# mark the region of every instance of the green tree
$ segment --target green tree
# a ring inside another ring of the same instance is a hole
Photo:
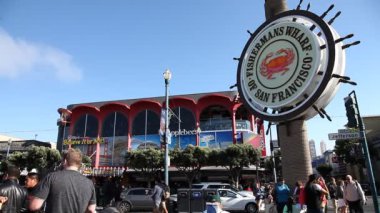
[[[151,148],[141,150],[129,151],[126,156],[126,165],[130,168],[136,171],[138,171],[141,176],[146,178],[148,182],[148,186],[150,187],[151,185],[151,181],[153,181],[154,177],[159,174],[164,164],[164,159],[163,152],[159,150]]]
[[[29,161],[27,159],[28,154],[29,153],[25,152],[16,151],[9,155],[8,160],[7,158],[8,164],[11,164],[20,168],[26,168],[29,163]]]
[[[60,152],[58,150],[49,148],[46,148],[47,154],[47,159],[46,157],[47,162],[47,166],[46,168],[51,171],[55,169],[60,163],[62,159]]]
[[[42,174],[44,174],[50,171],[53,171],[56,166],[58,165],[61,160],[61,156],[58,150],[52,149],[47,147],[37,146],[33,146],[25,152],[15,152],[10,155],[8,159],[9,163],[14,165],[20,167],[21,169],[26,168],[29,170],[33,168],[40,170]]]
[[[276,150],[273,154],[273,156],[266,157],[264,161],[264,168],[271,173],[273,173],[273,168],[275,165],[276,169],[276,175],[278,176],[280,174],[281,168],[281,152],[280,150]],[[275,159],[275,163],[274,161]]]
[[[27,168],[30,169],[35,168],[40,169],[44,169],[47,171],[51,171],[59,164],[61,160],[61,156],[58,150],[52,149],[47,147],[37,146],[32,146],[32,148],[27,151],[27,159],[28,163]]]
[[[364,160],[358,140],[354,139],[355,140],[336,140],[334,150],[335,154],[346,163],[353,164],[359,164],[364,165]]]
[[[319,165],[316,169],[321,176],[326,179],[332,171],[333,170],[331,166],[332,165],[326,164],[323,164]]]
[[[92,163],[92,161],[90,157],[86,155],[83,155],[82,163],[87,167],[90,167]]]
[[[187,177],[188,182],[190,189],[192,184],[195,177],[200,174],[201,168],[206,165],[207,161],[207,156],[208,152],[206,149],[195,146],[189,145],[183,150],[178,149],[174,149],[170,154],[171,158],[171,161],[176,163],[173,163],[178,170],[179,171]]]
[[[228,169],[232,183],[234,183],[237,188],[239,184],[239,179],[242,171],[244,167],[248,167],[251,165],[255,165],[257,161],[259,161],[261,154],[260,150],[254,148],[250,145],[246,144],[233,144],[228,147],[224,150],[220,150],[218,155],[216,158],[215,152],[211,154],[212,158],[217,159],[216,166],[222,166]]]

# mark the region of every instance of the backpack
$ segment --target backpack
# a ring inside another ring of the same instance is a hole
[[[163,199],[165,200],[170,198],[170,190],[169,186],[168,186],[165,184],[163,184],[162,189],[163,187],[162,199]]]

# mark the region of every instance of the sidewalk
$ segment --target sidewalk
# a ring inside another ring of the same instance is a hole
[[[368,196],[367,197],[367,203],[363,207],[365,213],[375,213],[374,209],[373,200],[372,202],[372,197]],[[259,213],[277,213],[277,212],[274,205],[273,210],[268,209],[272,206],[265,205],[265,210],[260,210]],[[333,204],[330,199],[328,203],[328,213],[335,213]],[[378,200],[380,200],[380,197],[378,197]]]

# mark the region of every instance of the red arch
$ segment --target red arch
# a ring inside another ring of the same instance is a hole
[[[197,106],[195,101],[192,99],[184,97],[176,97],[169,100],[169,107],[173,109],[174,108],[179,107],[183,107],[188,109],[194,113],[194,115],[196,114],[196,110]],[[165,106],[166,102],[165,100],[162,105],[163,106]]]
[[[128,118],[129,116],[130,111],[130,107],[127,105],[122,103],[112,102],[113,103],[108,103],[100,107],[100,115],[102,122],[104,119],[109,113],[117,111],[123,114]]]
[[[71,110],[72,114],[72,123],[75,124],[75,123],[79,117],[86,113],[94,115],[99,121],[100,119],[100,111],[97,107],[89,105],[79,105],[77,106],[76,106]]]
[[[143,100],[133,103],[130,107],[130,115],[131,117],[135,117],[137,113],[138,113],[142,110],[148,109],[153,111],[159,115],[161,114],[161,110],[162,106],[159,102],[148,100]]]
[[[206,108],[212,105],[219,105],[223,106],[230,111],[232,117],[232,109],[233,103],[230,97],[224,95],[214,94],[212,95],[208,95],[204,96],[199,99],[197,104],[199,112],[201,112]]]

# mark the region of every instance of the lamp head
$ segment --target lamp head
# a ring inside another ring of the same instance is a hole
[[[164,73],[163,72],[163,76],[165,80],[165,81],[169,81],[171,78],[171,73],[169,69],[166,69]]]

